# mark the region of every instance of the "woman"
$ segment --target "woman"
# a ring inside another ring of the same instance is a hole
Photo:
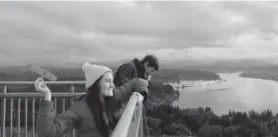
[[[142,79],[134,79],[120,87],[114,87],[113,80],[113,74],[111,69],[107,67],[98,65],[92,65],[88,63],[85,63],[82,68],[85,74],[87,94],[81,98],[75,103],[65,112],[56,116],[55,115],[53,107],[53,102],[51,102],[51,91],[46,85],[42,78],[38,78],[35,82],[35,89],[43,94],[45,100],[40,103],[40,107],[37,119],[37,124],[36,131],[39,137],[61,137],[62,135],[75,129],[78,137],[109,137],[113,129],[115,124],[113,119],[115,112],[114,108],[119,108],[122,104],[127,102],[131,94],[137,94],[139,102],[147,98],[148,92],[147,88],[148,82]]]

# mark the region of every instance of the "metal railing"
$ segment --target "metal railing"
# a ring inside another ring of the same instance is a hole
[[[0,91],[1,118],[1,122],[0,137],[35,137],[36,135],[35,127],[36,123],[36,116],[38,109],[38,103],[42,98],[41,94],[36,92],[30,92],[26,93],[18,92],[9,92],[7,88],[11,86],[22,85],[33,85],[35,81],[0,81],[0,84],[3,88],[3,92]],[[143,137],[143,121],[142,116],[143,112],[142,105],[136,105],[137,99],[136,95],[132,95],[129,100],[128,104],[115,128],[112,134],[112,137]],[[86,83],[83,81],[45,81],[49,85],[70,85],[70,92],[63,93],[61,92],[56,92],[52,93],[52,96],[57,114],[62,112],[68,109],[75,101],[76,96],[84,95],[86,92],[75,92],[75,85],[83,85]],[[65,134],[63,137],[75,137],[75,130],[71,131],[73,132]]]
[[[142,130],[140,130],[140,127],[143,126],[143,121],[142,117],[143,111],[142,109],[143,105],[141,104],[137,106],[137,95],[133,94],[130,98],[127,105],[116,126],[111,136],[112,137],[143,137]],[[138,111],[135,111],[136,110]]]

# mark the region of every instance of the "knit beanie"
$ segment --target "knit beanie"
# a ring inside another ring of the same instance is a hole
[[[91,64],[87,62],[83,64],[82,69],[85,74],[86,85],[86,89],[87,89],[93,85],[97,79],[99,79],[103,74],[107,72],[111,72],[113,73],[111,69],[105,66],[93,64]]]

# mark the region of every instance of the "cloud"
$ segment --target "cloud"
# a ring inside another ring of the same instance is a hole
[[[98,61],[115,60],[127,58],[140,57],[148,53],[152,53],[157,55],[162,59],[168,60],[183,59],[198,59],[202,60],[207,59],[220,59],[244,57],[245,58],[273,58],[277,57],[276,53],[277,35],[277,12],[276,3],[270,2],[143,2],[139,1],[121,2],[87,2],[1,2],[0,7],[0,40],[1,56],[0,63],[5,64],[10,61],[14,61],[18,63],[28,63],[37,62],[54,63],[92,61]]]

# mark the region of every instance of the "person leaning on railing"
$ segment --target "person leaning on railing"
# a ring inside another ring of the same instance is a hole
[[[154,55],[147,55],[142,59],[140,60],[136,58],[131,61],[125,63],[119,66],[115,73],[114,82],[115,86],[121,86],[125,83],[130,81],[131,80],[136,78],[140,78],[150,81],[151,76],[154,72],[159,71],[160,67],[158,58]],[[127,104],[123,103],[122,105],[114,108],[114,110],[110,110],[115,112],[115,114],[113,118],[111,118],[114,122],[112,123],[117,123]],[[116,125],[111,125],[114,126]]]
[[[150,80],[151,74],[159,70],[159,61],[157,57],[153,55],[147,55],[141,60],[140,60],[136,58],[129,62],[122,64],[117,70],[115,74],[114,83],[116,86],[120,86],[124,84],[126,82],[135,78],[140,78],[148,80]]]
[[[85,74],[86,84],[86,88],[88,92],[83,96],[66,111],[56,116],[55,115],[53,106],[53,102],[51,102],[51,91],[44,82],[42,78],[38,78],[35,82],[35,89],[40,92],[44,95],[44,101],[40,102],[39,111],[37,118],[36,133],[41,137],[61,137],[62,135],[75,129],[78,137],[109,137],[114,127],[111,118],[114,114],[112,108],[116,107],[122,104],[122,103],[126,103],[131,95],[134,94],[138,95],[138,103],[145,101],[148,95],[148,89],[147,91],[148,81],[141,79],[134,79],[130,81],[119,87],[114,88],[113,79],[113,74],[111,69],[107,67],[93,64],[85,63],[82,68]]]

